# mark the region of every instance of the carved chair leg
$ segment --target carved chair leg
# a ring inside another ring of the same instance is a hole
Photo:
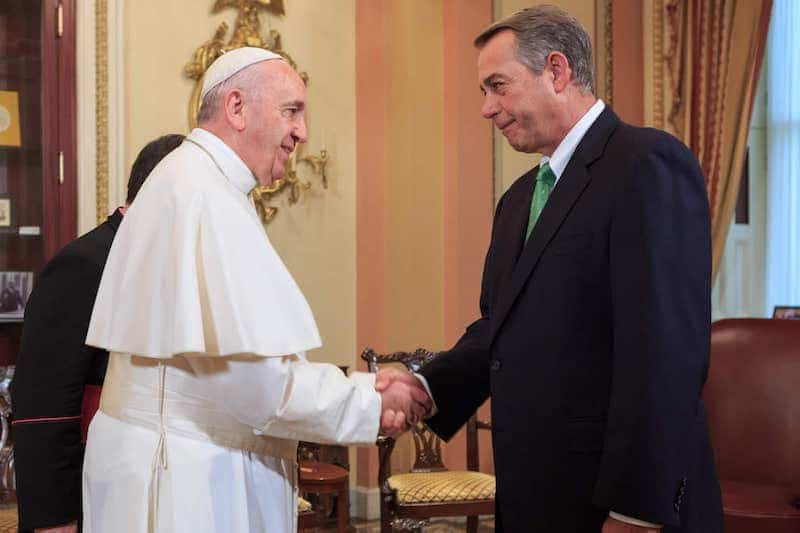
[[[478,529],[479,517],[477,516],[467,516],[467,527],[466,529],[467,533],[477,533]]]
[[[392,533],[393,529],[391,525],[392,518],[390,514],[389,506],[385,500],[383,495],[381,495],[380,517],[381,519],[381,533]]]

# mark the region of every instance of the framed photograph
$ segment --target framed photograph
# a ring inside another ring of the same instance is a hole
[[[19,108],[19,94],[14,91],[0,91],[0,146],[10,146],[17,147],[21,146]]]
[[[773,318],[778,319],[795,319],[800,320],[800,306],[775,306],[773,312]]]
[[[0,227],[11,227],[11,199],[7,197],[0,197]]]
[[[33,272],[24,272],[0,271],[0,321],[19,321],[23,319],[25,306],[32,290],[34,278]]]

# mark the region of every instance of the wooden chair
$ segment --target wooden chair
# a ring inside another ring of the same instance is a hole
[[[494,514],[495,499],[495,477],[478,471],[478,429],[491,429],[490,423],[478,421],[474,414],[467,423],[467,471],[452,471],[447,469],[441,459],[441,440],[422,422],[411,427],[416,456],[411,472],[392,475],[390,460],[396,441],[387,437],[379,437],[377,444],[379,449],[379,468],[378,479],[381,496],[381,533],[390,533],[393,529],[410,530],[419,530],[433,517],[467,516],[467,532],[476,533],[478,525],[478,515]],[[369,348],[360,355],[368,364],[371,372],[377,372],[379,364],[402,363],[410,371],[415,372],[438,354],[419,349],[412,353],[398,352],[387,355],[379,355]]]
[[[734,319],[720,321],[712,324],[711,343],[711,365],[703,396],[707,409],[710,430],[721,485],[725,527],[727,533],[800,533],[800,400],[800,320]]]

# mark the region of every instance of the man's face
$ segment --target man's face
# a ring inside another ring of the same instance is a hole
[[[243,158],[253,172],[260,185],[269,185],[284,175],[289,157],[297,143],[304,143],[308,137],[305,122],[305,85],[297,73],[284,61],[272,60],[260,63],[255,67],[263,69],[267,83],[260,93],[250,100],[251,111],[247,115],[246,135]]]
[[[491,119],[496,127],[501,131],[515,150],[528,153],[535,152],[550,156],[558,145],[559,137],[556,118],[559,104],[553,85],[553,77],[546,67],[540,75],[536,75],[526,66],[516,59],[516,37],[509,29],[495,34],[479,52],[478,63],[479,82],[485,97],[481,110],[483,118]]]

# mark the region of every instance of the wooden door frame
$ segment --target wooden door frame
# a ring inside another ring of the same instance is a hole
[[[41,52],[42,78],[42,123],[43,213],[44,260],[48,261],[63,246],[77,236],[77,160],[76,47],[76,0],[42,0]],[[63,153],[63,183],[59,183],[59,152]],[[59,24],[58,9],[60,5],[62,9],[62,23],[63,31],[60,38],[57,34]],[[47,103],[56,103],[54,108]]]

